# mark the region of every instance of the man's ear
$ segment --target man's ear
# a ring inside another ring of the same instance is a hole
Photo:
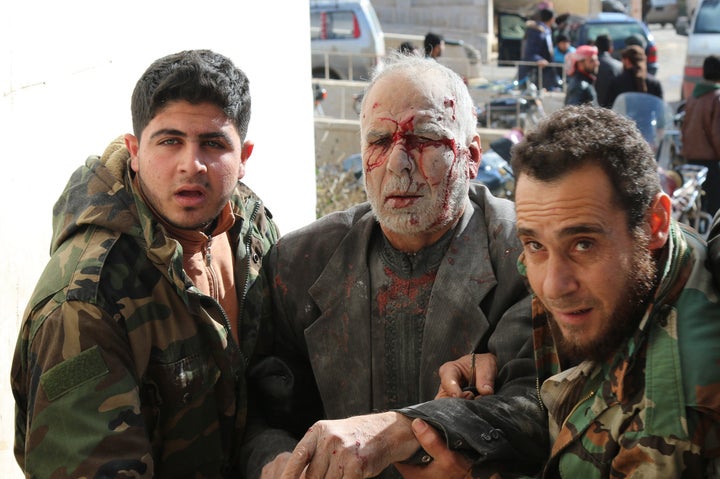
[[[245,140],[243,143],[241,155],[241,159],[243,164],[245,164],[247,160],[251,155],[254,148],[254,142],[251,140]]]
[[[131,159],[130,164],[131,169],[136,172],[138,171],[138,160],[137,155],[139,147],[139,143],[136,136],[128,133],[124,135],[124,139],[125,145],[130,154]]]
[[[655,250],[664,247],[667,241],[671,218],[672,210],[671,198],[666,193],[658,193],[653,200],[648,211],[648,222],[650,229],[650,235],[649,250]]]
[[[254,142],[249,140],[243,142],[241,153],[241,160],[240,164],[238,168],[238,175],[237,177],[240,181],[244,176],[246,171],[245,168],[247,161],[251,155],[254,148]]]
[[[474,135],[472,142],[468,145],[469,155],[467,166],[470,179],[471,178],[475,178],[477,175],[481,161],[482,156],[482,152],[481,141],[479,135]]]

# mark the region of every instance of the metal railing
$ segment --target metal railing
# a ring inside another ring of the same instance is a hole
[[[318,84],[327,90],[327,98],[322,105],[325,117],[352,120],[358,120],[358,114],[355,107],[357,96],[364,92],[367,82],[360,80],[338,80],[330,77],[327,63],[324,68],[325,75],[321,78],[317,77],[312,79],[313,84]],[[511,96],[519,96],[524,90],[523,86],[508,88],[516,77],[518,64],[526,64],[532,66],[539,66],[534,62],[513,62],[505,61],[494,64],[484,64],[483,68],[494,80],[490,80],[485,83],[474,83],[468,85],[475,104],[484,107],[493,99]],[[558,95],[564,95],[565,81],[563,81],[563,91],[557,93],[550,98],[539,85],[535,96],[540,99],[551,100],[550,104],[559,101]],[[519,110],[522,106],[518,103],[516,107],[516,114],[520,123],[522,123],[523,112]],[[347,54],[327,53],[322,56],[327,57],[339,55],[347,57]],[[558,63],[551,63],[544,68],[563,65]],[[353,74],[352,65],[348,64],[348,72]],[[492,106],[487,105],[488,113],[492,115]],[[539,73],[539,79],[541,84],[543,74]],[[543,67],[538,67],[541,73]],[[562,80],[566,80],[564,73]]]
[[[562,73],[560,77],[562,81],[561,85],[563,93],[566,91],[567,77],[564,63],[557,63],[551,62],[544,66],[543,65],[539,65],[534,61],[509,61],[506,60],[502,61],[498,61],[498,64],[504,66],[511,66],[518,67],[522,65],[537,68],[537,80],[536,84],[541,95],[543,91],[543,72],[544,68],[560,68]]]

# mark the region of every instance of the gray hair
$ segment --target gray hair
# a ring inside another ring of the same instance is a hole
[[[448,94],[454,98],[456,103],[456,117],[459,136],[465,138],[465,145],[469,144],[477,132],[477,119],[475,106],[467,86],[459,75],[449,68],[443,65],[434,59],[425,57],[419,52],[407,54],[396,51],[390,53],[376,66],[371,75],[370,81],[365,90],[361,111],[364,111],[364,104],[370,91],[379,80],[388,74],[395,72],[400,72],[411,78],[419,77],[430,72],[438,74],[444,81]]]

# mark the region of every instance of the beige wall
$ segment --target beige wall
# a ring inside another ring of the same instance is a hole
[[[424,36],[428,31],[440,33],[446,37],[465,41],[477,49],[482,55],[481,61],[486,62],[491,56],[493,30],[492,13],[492,0],[371,0],[378,15],[384,31],[394,33],[404,33]]]
[[[3,479],[23,477],[12,456],[14,412],[9,375],[17,330],[25,305],[48,258],[51,230],[52,206],[72,171],[89,155],[100,153],[113,138],[131,130],[129,101],[135,81],[154,58],[187,48],[212,48],[232,58],[249,75],[253,100],[253,114],[248,135],[256,145],[247,167],[247,182],[265,199],[284,233],[315,219],[316,196],[310,71],[309,18],[306,2],[283,1],[282,17],[294,20],[283,23],[282,35],[268,34],[268,22],[277,16],[278,4],[271,2],[228,2],[221,0],[207,0],[200,6],[188,0],[126,0],[121,3],[75,0],[71,2],[10,0],[4,3],[0,24],[0,138],[3,148],[4,185],[0,190],[0,249],[6,253],[0,259],[0,308],[4,333],[0,342],[0,475]]]

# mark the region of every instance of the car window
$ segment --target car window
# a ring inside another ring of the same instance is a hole
[[[634,34],[641,34],[645,39],[645,34],[641,26],[633,23],[609,24],[588,25],[587,40],[594,41],[598,35],[605,34],[614,39],[624,39]]]
[[[697,15],[694,33],[720,33],[720,1],[706,1],[702,3]]]
[[[525,19],[519,16],[507,15],[503,15],[499,17],[500,26],[499,26],[500,36],[504,39],[523,39],[525,32]]]
[[[311,40],[326,39],[351,39],[360,37],[359,24],[353,11],[332,11],[330,12],[315,12],[311,13]]]

